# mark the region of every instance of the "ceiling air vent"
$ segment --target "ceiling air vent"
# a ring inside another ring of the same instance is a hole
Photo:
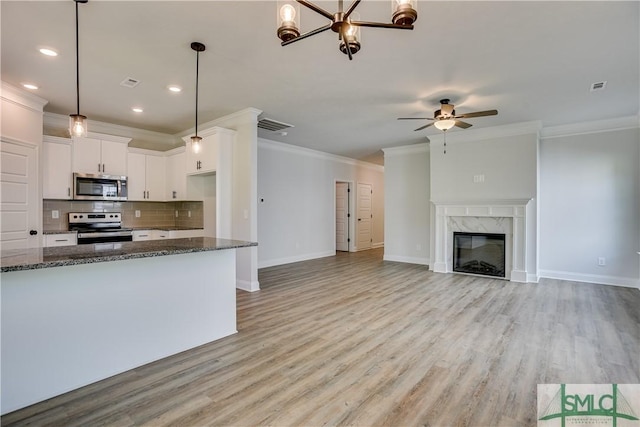
[[[601,82],[597,82],[592,84],[590,88],[591,93],[592,92],[605,89],[607,82],[608,81],[603,81]]]
[[[128,77],[120,83],[120,85],[125,87],[132,88],[138,85],[140,82],[139,80],[129,77]]]
[[[258,128],[263,129],[274,132],[278,132],[288,128],[294,127],[293,125],[281,122],[276,121],[268,118],[263,118],[258,121]]]

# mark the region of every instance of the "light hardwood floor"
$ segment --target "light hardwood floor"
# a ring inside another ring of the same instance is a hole
[[[536,384],[541,383],[640,383],[640,291],[636,289],[543,279],[540,284],[523,284],[472,276],[434,274],[422,266],[382,261],[382,250],[371,250],[264,269],[258,274],[262,290],[256,293],[238,292],[238,334],[162,360],[2,417],[2,425],[94,426],[99,425],[132,426],[270,425],[281,426],[357,425],[366,426],[528,426],[536,424]]]

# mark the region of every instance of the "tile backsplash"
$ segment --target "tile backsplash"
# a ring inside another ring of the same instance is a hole
[[[203,203],[199,201],[153,202],[134,201],[128,202],[86,201],[57,200],[45,199],[43,203],[43,231],[63,231],[68,230],[68,212],[121,212],[123,227],[170,227],[203,228],[204,220]],[[58,218],[52,218],[52,211],[58,211]],[[135,216],[136,211],[140,211],[140,217]]]

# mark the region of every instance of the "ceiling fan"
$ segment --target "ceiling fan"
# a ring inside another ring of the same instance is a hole
[[[499,111],[495,110],[489,110],[469,113],[456,115],[453,104],[450,104],[450,99],[443,99],[439,101],[441,104],[440,109],[436,110],[433,118],[426,118],[406,117],[398,118],[398,120],[432,120],[434,123],[429,123],[424,126],[415,129],[415,131],[421,130],[433,125],[440,130],[445,131],[455,126],[465,129],[471,127],[472,125],[457,119],[468,118],[472,118],[497,115]]]

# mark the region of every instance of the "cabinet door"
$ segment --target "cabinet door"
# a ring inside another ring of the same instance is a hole
[[[143,154],[135,153],[128,153],[128,172],[124,175],[128,175],[128,179],[127,183],[128,187],[128,200],[134,201],[139,200],[141,201],[146,200],[146,176],[145,172],[146,168],[145,162],[147,157]]]
[[[43,198],[48,199],[72,199],[72,173],[71,160],[72,152],[70,140],[68,144],[62,143],[45,142],[43,145]]]
[[[76,137],[73,138],[72,157],[73,159],[72,164],[73,172],[88,173],[97,174],[102,173],[101,147],[101,143],[100,139]]]
[[[146,178],[147,200],[156,201],[165,201],[165,189],[166,175],[165,158],[160,156],[146,155]]]
[[[58,234],[45,235],[45,239],[44,244],[45,247],[72,246],[77,244],[77,237],[76,233],[64,233]]]
[[[127,144],[103,140],[101,140],[101,147],[102,173],[110,175],[127,175]]]
[[[166,195],[165,200],[169,201],[176,200],[186,200],[187,184],[185,157],[185,153],[183,152],[167,157],[167,170]]]
[[[198,153],[194,153],[190,142],[186,145],[187,167],[187,174],[201,174],[215,172],[217,159],[216,156],[219,135],[215,134],[203,138],[200,144],[200,149]]]
[[[132,234],[133,241],[141,241],[152,240],[152,234],[153,230],[134,230]]]

